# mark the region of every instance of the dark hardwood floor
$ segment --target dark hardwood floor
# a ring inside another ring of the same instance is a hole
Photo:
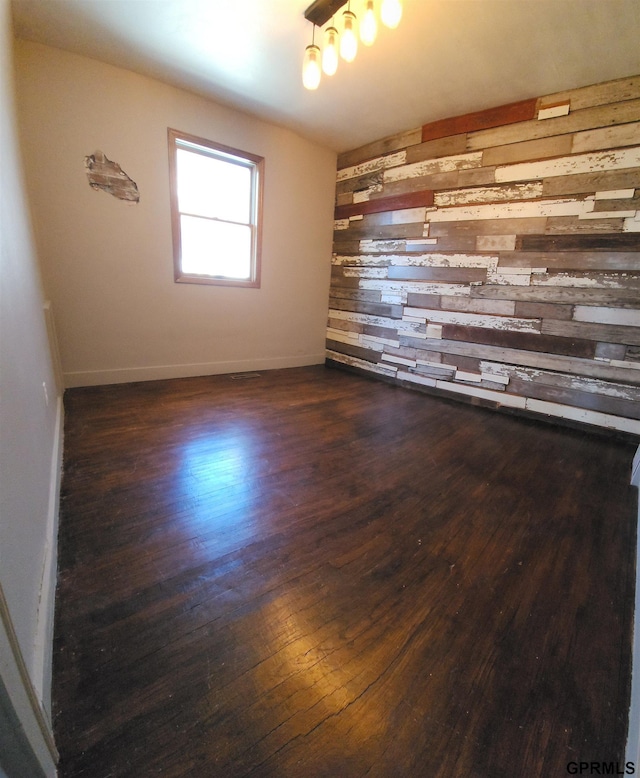
[[[266,372],[255,378],[210,377],[71,390],[65,394],[66,428],[54,669],[54,709],[61,778],[131,776],[214,776],[501,778],[562,777],[571,761],[623,761],[630,682],[630,646],[635,560],[636,490],[628,485],[634,445],[442,400],[324,367]]]

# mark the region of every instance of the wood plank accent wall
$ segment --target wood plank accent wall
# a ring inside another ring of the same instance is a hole
[[[400,383],[485,404],[603,427],[640,436],[640,75],[432,123],[342,154],[338,160],[332,278],[326,354],[330,363],[357,368]]]

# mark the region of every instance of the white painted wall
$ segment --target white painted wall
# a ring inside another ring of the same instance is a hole
[[[55,577],[57,504],[61,434],[61,411],[49,349],[43,309],[43,295],[24,192],[16,131],[13,87],[12,40],[8,0],[0,0],[0,166],[2,181],[0,188],[0,653],[0,685],[3,690],[0,730],[6,732],[7,717],[17,716],[32,747],[47,776],[55,773],[47,736],[51,734],[43,710],[49,708],[53,597]]]
[[[284,129],[131,72],[39,44],[19,40],[16,59],[20,124],[28,187],[46,286],[53,302],[65,380],[68,386],[293,366],[323,362],[332,241],[335,153]],[[167,126],[266,157],[261,290],[174,283],[169,202]],[[137,183],[141,194],[139,205],[130,205],[89,187],[83,164],[84,157],[100,149]]]

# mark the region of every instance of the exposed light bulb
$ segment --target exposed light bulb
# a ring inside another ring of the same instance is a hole
[[[381,13],[381,17],[383,24],[392,29],[395,29],[398,25],[402,16],[402,7],[401,0],[382,0]]]
[[[321,78],[321,54],[320,49],[317,45],[313,44],[306,47],[303,63],[302,79],[304,87],[309,90],[314,90],[318,88]]]
[[[325,43],[322,54],[322,68],[326,75],[333,76],[337,70],[339,60],[338,39],[338,31],[335,27],[331,26],[326,29],[325,36]]]
[[[365,45],[370,46],[374,43],[377,33],[377,22],[374,10],[374,4],[373,0],[367,0],[365,13],[360,28],[360,36],[362,41]]]
[[[356,58],[358,43],[356,32],[356,17],[349,9],[343,13],[344,25],[344,29],[340,41],[340,54],[347,62],[351,62]]]

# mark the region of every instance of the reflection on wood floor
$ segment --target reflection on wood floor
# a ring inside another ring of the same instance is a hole
[[[634,583],[636,490],[628,486],[634,445],[437,399],[324,367],[271,371],[243,381],[221,376],[71,390],[65,395],[66,427],[55,654],[54,707],[62,777],[173,776],[373,777],[526,778],[564,776],[574,760],[623,760],[630,681],[630,637]]]

